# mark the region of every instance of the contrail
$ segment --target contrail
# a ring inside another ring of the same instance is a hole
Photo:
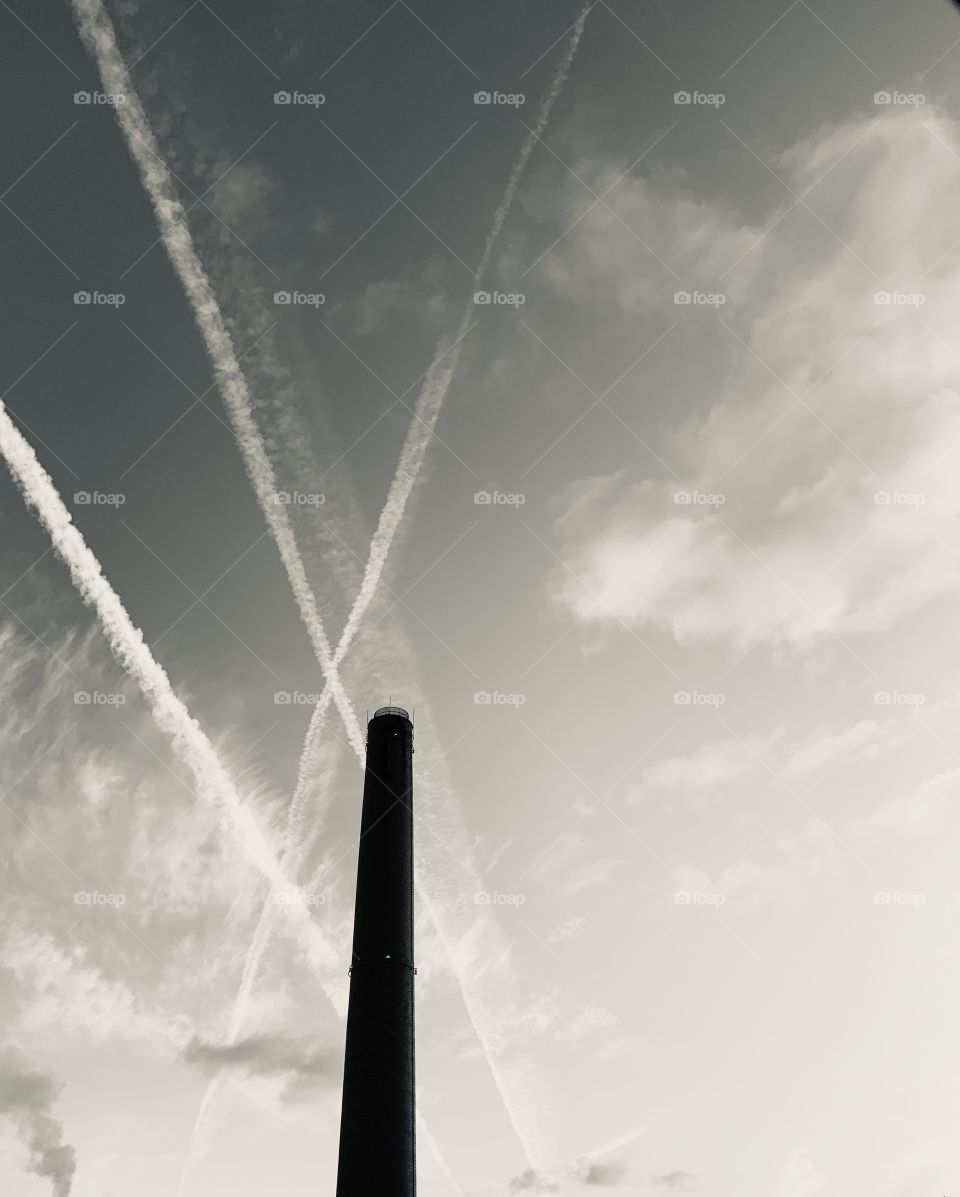
[[[418,398],[395,476],[373,537],[360,590],[341,637],[341,644],[350,643],[379,583],[391,545],[404,515],[410,495],[415,485],[441,409],[457,367],[463,340],[469,330],[474,311],[472,298],[467,302],[458,331],[451,345],[435,355]],[[512,206],[519,183],[533,149],[542,134],[569,74],[593,0],[582,9],[551,85],[541,103],[535,125],[528,133],[511,172],[476,271],[475,282],[481,283],[488,269],[495,243]]]
[[[328,679],[313,712],[301,756],[296,787],[288,813],[287,850],[303,840],[306,801],[313,779],[317,776],[316,759],[321,746],[324,721],[333,693],[331,676],[339,680],[339,666],[350,648],[378,586],[392,545],[418,477],[443,402],[451,384],[459,360],[460,346],[469,329],[473,310],[472,298],[467,304],[456,336],[451,345],[438,347],[418,399],[397,470],[370,547],[362,581],[332,660],[333,675],[325,670]],[[582,9],[548,91],[541,102],[536,122],[522,145],[507,182],[476,271],[475,282],[480,283],[488,271],[495,243],[511,208],[529,157],[544,131],[570,71],[592,4],[587,2]],[[239,1035],[246,1013],[246,1008],[275,917],[265,905],[248,954],[232,1020],[233,1034]],[[498,1066],[494,1064],[488,1044],[474,1017],[474,1002],[468,1001],[470,1017],[513,1125],[528,1157],[525,1137],[518,1129]],[[440,914],[421,883],[419,888],[436,922]],[[451,938],[441,933],[441,939],[455,960]],[[350,738],[362,766],[364,757]],[[464,984],[462,969],[457,969],[462,988]]]
[[[389,553],[420,471],[443,402],[449,389],[459,360],[460,346],[469,329],[473,311],[472,301],[468,301],[456,336],[450,346],[438,347],[417,401],[396,473],[372,540],[360,587],[333,656],[333,666],[336,671],[349,649],[378,587]],[[525,139],[509,176],[475,275],[475,283],[481,282],[486,275],[497,238],[508,215],[532,150],[543,133],[569,74],[593,0],[582,9],[554,78],[540,106],[536,123]],[[329,679],[311,717],[301,758],[291,812],[294,828],[302,831],[303,810],[309,778],[314,775],[311,765],[332,693]]]
[[[150,652],[141,632],[132,622],[115,591],[103,575],[100,564],[74,524],[53,483],[29,445],[0,402],[0,453],[28,506],[33,509],[49,535],[55,551],[66,564],[74,584],[84,601],[92,608],[116,660],[136,680],[160,729],[169,736],[176,751],[191,769],[200,796],[221,814],[240,841],[241,846],[273,891],[289,895],[291,885],[251,809],[242,801],[211,743],[172,688],[166,673]],[[336,955],[303,906],[291,904],[285,908],[318,972],[337,966]]]
[[[161,236],[171,263],[185,291],[214,369],[219,387],[250,482],[281,557],[313,649],[345,723],[348,736],[355,751],[363,752],[363,735],[333,662],[328,637],[303,565],[285,507],[279,503],[276,477],[255,421],[246,384],[214,293],[194,247],[184,210],[119,51],[112,23],[100,0],[71,0],[83,40],[95,56],[105,92],[126,97],[123,103],[114,106],[129,151],[138,168],[143,185],[155,212]]]

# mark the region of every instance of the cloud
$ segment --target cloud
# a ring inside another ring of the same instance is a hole
[[[626,1179],[629,1169],[625,1163],[617,1161],[610,1162],[592,1162],[587,1165],[582,1177],[583,1181],[586,1185],[606,1186],[616,1186]]]
[[[339,1078],[341,1070],[339,1056],[328,1048],[308,1039],[266,1035],[248,1036],[229,1044],[216,1044],[194,1037],[183,1051],[183,1060],[211,1074],[225,1068],[245,1076],[282,1078],[285,1082],[283,1094],[288,1099],[303,1098],[321,1089],[330,1088]]]
[[[510,1181],[509,1192],[554,1192],[559,1191],[560,1186],[557,1179],[531,1169]]]
[[[571,1164],[552,1171],[530,1169],[510,1180],[508,1187],[509,1193],[544,1192],[568,1194],[582,1193],[594,1188],[605,1188],[635,1192],[651,1190],[658,1192],[681,1193],[694,1191],[697,1178],[691,1173],[681,1170],[651,1176],[645,1179],[637,1175],[628,1158],[603,1159],[588,1155]]]
[[[69,1197],[76,1165],[75,1150],[63,1142],[63,1125],[50,1113],[60,1088],[48,1074],[37,1071],[21,1053],[11,1048],[0,1048],[0,1115],[13,1122],[29,1152],[29,1170],[36,1175],[50,1180],[54,1197]]]
[[[880,722],[866,718],[839,730],[820,725],[803,735],[788,741],[784,728],[778,727],[766,734],[729,738],[699,747],[687,754],[669,757],[645,768],[638,784],[627,790],[627,801],[642,801],[651,790],[689,794],[702,790],[716,789],[754,773],[779,777],[790,787],[806,786],[827,774],[833,767],[874,756],[883,748],[889,749],[902,741],[906,729],[894,717]],[[912,711],[906,720],[915,718]]]
[[[900,795],[884,803],[871,813],[851,823],[851,830],[856,833],[894,832],[900,835],[915,837],[929,832],[946,810],[956,807],[956,799],[960,786],[960,770],[950,769],[926,779],[908,793]]]
[[[595,1187],[620,1188],[626,1181],[629,1174],[629,1167],[623,1162],[583,1161],[576,1166],[561,1173],[552,1173],[534,1170],[528,1170],[510,1181],[509,1192],[514,1193],[538,1192],[569,1193]]]
[[[69,945],[48,934],[14,926],[9,932],[3,946],[3,968],[14,976],[24,991],[20,1024],[24,1031],[73,1034],[101,1043],[118,1040],[150,1046],[164,1054],[185,1037],[181,1023],[145,1008],[126,982],[108,978],[98,967],[87,962],[88,948],[73,941]]]
[[[801,1150],[797,1149],[792,1153],[783,1170],[774,1193],[773,1197],[811,1197],[821,1189],[826,1178],[816,1173],[810,1160]]]
[[[574,897],[589,889],[609,884],[626,863],[622,857],[596,856],[596,847],[587,834],[578,831],[557,839],[548,845],[547,849],[529,870],[531,876],[566,897]],[[575,802],[570,813],[576,815],[579,811],[579,806]],[[585,828],[589,825],[583,820],[581,825]]]
[[[771,841],[780,863],[763,865],[746,856],[724,869],[715,880],[699,868],[684,863],[673,868],[674,889],[739,898],[740,902],[769,900],[775,893],[780,896],[799,892],[799,887],[815,881],[822,884],[826,872],[837,869],[839,839],[828,823],[816,817],[806,820],[796,833],[779,835]]]
[[[789,149],[776,167],[798,193],[832,165],[808,202],[836,234],[794,212],[772,227],[726,277],[727,301],[717,317],[721,349],[708,385],[708,410],[677,400],[678,419],[668,443],[655,446],[678,474],[662,481],[625,471],[580,480],[565,493],[567,509],[557,525],[565,565],[549,579],[550,595],[587,624],[661,627],[681,643],[724,641],[743,649],[759,639],[804,652],[824,637],[884,630],[960,584],[960,565],[948,550],[960,510],[960,475],[950,467],[950,448],[960,441],[960,406],[951,331],[960,302],[960,275],[948,247],[960,240],[960,183],[951,151],[960,152],[959,124],[930,108],[924,115],[899,113],[834,127]],[[659,211],[677,203],[677,195],[628,178],[617,190],[617,212],[630,226],[666,230],[658,247],[683,276],[702,274],[707,233],[716,277],[743,253],[744,226],[710,205],[688,205],[673,219]],[[589,215],[548,259],[556,287],[570,274],[582,292],[595,288],[600,314],[626,329],[631,308],[664,316],[664,288],[612,292],[630,269],[626,243],[618,254],[615,230],[605,228],[602,254]],[[921,297],[924,302],[877,302],[876,294]],[[666,315],[685,319],[688,310],[671,306]]]
[[[844,757],[849,760],[874,754],[878,749],[884,729],[875,720],[860,720],[855,724],[836,733],[818,732],[786,756],[782,766],[782,774],[789,780],[823,772]]]
[[[640,801],[649,790],[674,791],[683,793],[716,787],[762,768],[764,755],[781,733],[777,731],[766,737],[752,736],[741,739],[729,739],[699,748],[689,755],[668,758],[645,769],[642,774],[640,784],[628,791],[628,801]]]
[[[696,1175],[685,1171],[679,1170],[655,1176],[651,1179],[651,1184],[656,1188],[665,1190],[669,1192],[681,1192],[692,1191],[696,1186]]]
[[[197,806],[185,772],[168,765],[169,751],[133,686],[120,678],[95,630],[62,635],[48,610],[44,619],[34,611],[33,593],[45,584],[36,574],[18,592],[19,605],[44,640],[31,642],[8,624],[0,623],[0,783],[4,793],[4,865],[9,869],[5,924],[0,939],[5,987],[17,1007],[16,1033],[69,1044],[71,1052],[110,1041],[135,1052],[174,1057],[186,1038],[188,1020],[209,1015],[211,989],[226,976],[233,980],[232,936],[245,934],[251,902],[262,890],[232,838],[221,836],[216,819]],[[121,708],[77,705],[73,695],[80,689],[123,699]],[[138,985],[129,984],[131,952],[137,961]],[[258,800],[267,812],[268,796],[260,783]]]

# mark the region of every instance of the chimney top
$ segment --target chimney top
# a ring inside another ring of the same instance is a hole
[[[409,719],[408,711],[398,706],[384,706],[375,711],[373,717],[375,719],[382,716],[389,715],[398,716]]]

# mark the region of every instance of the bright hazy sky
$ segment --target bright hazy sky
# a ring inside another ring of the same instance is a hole
[[[0,209],[6,469],[0,479],[0,824],[5,916],[0,921],[0,1192],[67,1197],[74,1149],[73,1197],[306,1197],[333,1193],[361,777],[356,740],[368,712],[391,700],[416,710],[419,1188],[422,1197],[540,1192],[747,1197],[929,1197],[959,1185],[960,750],[960,14],[949,4],[597,0],[577,41],[578,0],[435,1],[13,0],[0,6],[0,82],[5,120]],[[11,475],[11,444],[31,446],[172,688],[159,720]],[[324,678],[273,533],[286,526],[334,650],[348,621],[387,496],[399,522],[340,666],[344,690],[299,760]],[[173,690],[200,725],[226,771],[212,789],[202,782]],[[417,458],[392,486],[407,433]],[[268,880],[283,855],[290,889]],[[237,394],[251,426],[236,436]],[[494,227],[488,271],[473,278]]]

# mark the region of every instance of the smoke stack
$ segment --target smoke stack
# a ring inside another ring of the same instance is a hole
[[[336,1197],[414,1197],[416,1191],[413,906],[412,723],[404,709],[390,706],[377,710],[368,725],[356,896]]]

